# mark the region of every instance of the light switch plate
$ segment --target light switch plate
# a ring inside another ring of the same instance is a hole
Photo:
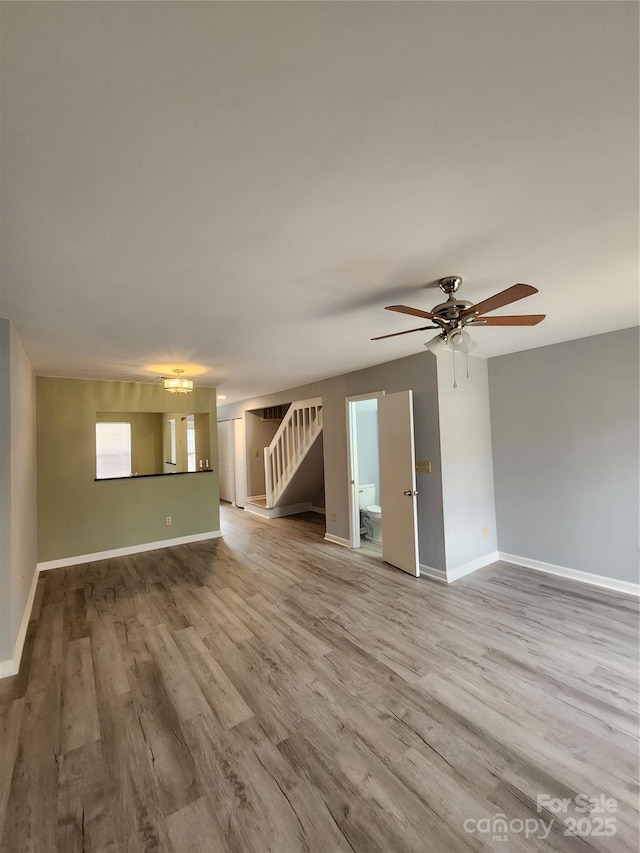
[[[431,461],[416,461],[416,471],[422,473],[431,473]]]

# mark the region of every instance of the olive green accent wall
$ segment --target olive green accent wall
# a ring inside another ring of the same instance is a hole
[[[95,424],[97,412],[166,412],[167,408],[184,413],[209,413],[211,458],[217,460],[216,388],[195,388],[192,394],[171,396],[159,386],[148,384],[38,377],[36,383],[38,526],[38,561],[42,562],[219,530],[218,471],[180,475],[95,481]],[[172,516],[172,526],[165,526],[165,516]]]

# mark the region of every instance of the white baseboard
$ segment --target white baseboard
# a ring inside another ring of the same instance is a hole
[[[324,507],[320,507],[312,505],[311,507],[311,511],[319,514],[326,515],[326,510]]]
[[[640,584],[606,577],[545,562],[503,552],[499,552],[500,561],[536,571],[561,577],[631,595],[640,596]]]
[[[425,576],[438,582],[446,584],[447,583],[447,579],[445,570],[429,566],[421,563],[419,567],[421,576]]]
[[[17,637],[14,646],[12,659],[0,661],[0,679],[6,677],[12,676],[18,674],[28,626],[30,619],[36,592],[39,573],[36,567],[32,580],[23,615]]]
[[[494,552],[447,571],[423,564],[420,564],[420,574],[442,583],[446,584],[455,582],[457,580],[499,560],[499,556],[498,552]]]
[[[451,583],[480,569],[497,562],[500,558],[499,553],[495,551],[474,560],[452,569],[446,569],[447,583]]]
[[[221,530],[216,530],[202,533],[134,545],[121,548],[47,561],[36,564],[39,572],[58,568],[76,565],[149,551],[185,544],[217,538],[221,537]]]
[[[325,533],[324,539],[330,542],[347,548],[351,547],[350,541],[347,539],[329,533]]]
[[[244,508],[246,511],[263,518],[268,519],[278,518],[297,514],[305,512],[311,511],[312,507],[310,502],[306,502],[292,505],[278,506],[269,508],[254,504],[248,501]]]

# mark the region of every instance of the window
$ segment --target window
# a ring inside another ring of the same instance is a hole
[[[118,422],[101,422],[96,424],[96,479],[104,479],[131,476],[131,424]]]

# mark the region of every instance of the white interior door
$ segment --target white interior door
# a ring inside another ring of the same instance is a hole
[[[238,507],[244,508],[246,503],[247,491],[246,464],[245,435],[245,425],[244,418],[233,419],[234,459],[235,487],[235,502]]]
[[[234,502],[235,495],[234,474],[233,443],[232,421],[223,421],[217,423],[218,433],[218,455],[219,487],[220,499],[225,501]]]
[[[380,489],[381,493],[383,560],[417,577],[420,573],[419,566],[417,528],[417,502],[412,390],[382,396],[378,403],[379,446],[380,452]]]

